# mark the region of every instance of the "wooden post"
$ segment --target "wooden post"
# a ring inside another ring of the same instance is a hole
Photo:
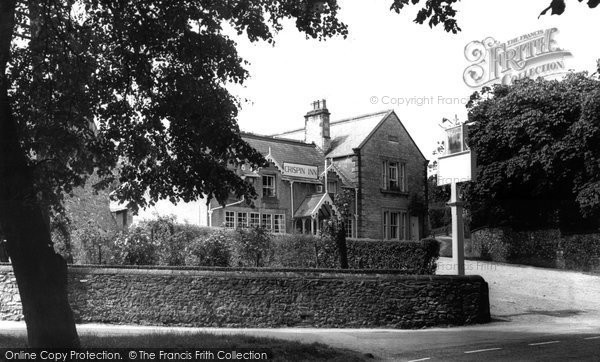
[[[448,204],[451,208],[452,220],[452,259],[453,267],[456,268],[456,275],[465,275],[464,258],[464,237],[463,208],[464,203],[460,201],[459,188],[456,182],[451,182],[451,198]]]

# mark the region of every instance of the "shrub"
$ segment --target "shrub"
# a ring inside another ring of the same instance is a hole
[[[417,259],[415,265],[420,273],[425,274],[435,274],[437,267],[437,261],[440,255],[440,242],[433,238],[428,238],[420,240],[420,247],[423,253],[422,257]]]
[[[272,238],[273,258],[270,266],[275,267],[306,268],[314,268],[318,266],[318,244],[319,238],[310,235],[297,234],[277,235]]]
[[[332,268],[337,268],[348,269],[348,250],[345,227],[340,220],[330,220],[324,224],[321,230],[321,241],[320,246],[322,257],[324,257],[328,260],[323,260],[325,264],[330,264]],[[333,264],[331,264],[330,256],[333,258]]]
[[[428,211],[429,213],[429,217],[430,225],[431,229],[439,229],[445,231],[450,229],[451,217],[450,208],[446,206],[440,207],[430,207]]]
[[[79,263],[96,263],[109,261],[114,264],[125,265],[162,265],[266,267],[297,268],[338,268],[340,264],[339,249],[335,239],[330,233],[324,232],[322,236],[292,234],[286,235],[273,235],[263,228],[255,228],[231,230],[176,224],[172,218],[162,218],[157,220],[143,223],[117,235],[114,239],[114,243],[110,243],[110,236],[98,230],[83,229],[75,232],[75,254]],[[407,241],[389,241],[358,239],[347,239],[348,267],[355,269],[397,269],[418,274],[431,274],[435,272],[436,261],[439,256],[439,243],[433,239],[426,239],[419,242]]]
[[[406,270],[416,274],[434,274],[435,270],[436,262],[439,257],[439,242],[434,239],[425,239],[421,241],[387,241],[363,239],[349,239],[348,243],[351,268],[366,269],[395,269]]]
[[[324,236],[318,237],[313,237],[317,240],[314,241],[317,255],[317,268],[335,268],[339,267],[339,252],[336,243],[335,239],[326,234]]]
[[[150,243],[156,246],[156,251],[157,263],[160,265],[183,265],[184,259],[183,250],[180,249],[186,245],[179,245],[182,241],[180,237],[175,238],[175,216],[157,217],[157,219],[141,223],[139,227],[144,229],[149,235]]]
[[[369,239],[347,239],[349,268],[354,269],[398,269],[417,274],[434,274],[436,269],[436,262],[439,257],[440,243],[434,239],[426,239],[419,241],[385,241]],[[320,237],[308,235],[278,235],[273,240],[274,250],[273,261],[269,266],[277,267],[322,268],[337,268],[339,264],[338,249],[332,237]]]
[[[115,254],[112,260],[113,263],[121,265],[156,265],[158,261],[157,249],[155,244],[151,240],[148,231],[141,227],[135,227],[126,232],[120,233],[115,239],[114,244]]]
[[[588,235],[575,235],[568,237],[564,243],[564,256],[566,269],[589,271],[597,270],[600,266],[598,264],[600,261],[600,239],[598,234],[592,234]]]
[[[199,236],[195,238],[189,243],[185,249],[185,264],[191,266],[215,266],[226,267],[231,265],[230,261],[231,257],[231,233],[225,230],[216,229],[207,237]],[[180,232],[180,235],[186,235],[186,232]]]
[[[194,244],[196,248],[201,248],[195,239],[207,239],[216,229],[186,224],[180,224],[176,223],[175,216],[160,216],[154,220],[145,221],[139,224],[139,228],[144,229],[149,236],[151,244],[155,246],[156,250],[157,264],[160,265],[177,266],[186,265],[186,248]]]
[[[232,265],[244,267],[261,267],[268,266],[273,256],[272,239],[271,234],[264,227],[254,227],[250,228],[242,228],[235,230],[232,246]]]
[[[109,262],[113,257],[113,249],[111,246],[111,239],[113,235],[108,233],[93,225],[87,225],[89,226],[72,231],[70,236],[71,248],[71,252],[73,263],[78,264],[103,264]]]

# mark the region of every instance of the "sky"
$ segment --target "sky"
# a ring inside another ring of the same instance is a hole
[[[491,37],[502,42],[539,30],[557,28],[556,45],[573,53],[563,61],[568,69],[594,71],[600,51],[595,35],[600,34],[600,9],[588,9],[584,2],[568,1],[566,12],[561,16],[538,16],[551,0],[461,0],[456,7],[459,13],[457,19],[462,32],[455,34],[443,32],[443,28],[430,28],[413,22],[418,5],[399,15],[389,10],[392,0],[340,0],[341,18],[349,27],[349,38],[335,38],[320,42],[312,39],[306,39],[290,22],[276,37],[274,46],[264,42],[252,43],[242,36],[232,36],[238,44],[239,54],[251,64],[247,68],[251,76],[243,86],[232,85],[229,90],[243,102],[237,121],[242,131],[268,135],[304,127],[304,115],[310,108],[310,102],[326,98],[332,121],[393,108],[425,156],[432,159],[432,149],[445,136],[439,125],[442,118],[465,120],[467,113],[465,103],[475,89],[468,87],[463,80],[463,72],[470,64],[465,57],[465,46],[472,41]]]

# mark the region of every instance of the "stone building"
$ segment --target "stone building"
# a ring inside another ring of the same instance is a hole
[[[258,196],[250,206],[244,200],[230,199],[222,206],[214,201],[205,207],[208,226],[222,226],[230,228],[258,225],[262,225],[277,233],[316,233],[322,226],[323,222],[336,212],[334,199],[343,189],[349,190],[353,196],[351,208],[352,217],[347,220],[347,235],[351,237],[391,240],[416,240],[425,235],[426,210],[414,204],[427,205],[427,161],[393,110],[386,111],[330,122],[330,114],[323,99],[313,103],[312,108],[305,116],[305,128],[270,136],[243,134],[243,139],[264,155],[269,162],[268,167],[257,170],[239,167],[240,176],[248,180],[255,186]]]

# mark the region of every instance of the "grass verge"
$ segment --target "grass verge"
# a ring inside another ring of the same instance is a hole
[[[232,350],[241,349],[269,349],[274,357],[268,361],[347,361],[351,362],[368,361],[372,359],[357,352],[334,348],[318,343],[307,344],[298,342],[262,337],[258,337],[245,335],[223,334],[163,332],[154,332],[139,334],[99,335],[89,334],[80,335],[81,343],[83,348],[125,348],[129,349],[146,348],[184,348]],[[0,334],[0,348],[24,348],[28,346],[25,336],[12,336]]]

